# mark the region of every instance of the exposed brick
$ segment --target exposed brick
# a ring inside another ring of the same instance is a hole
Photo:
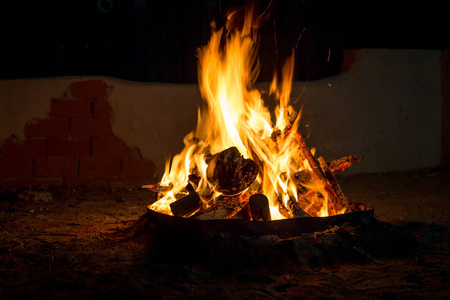
[[[51,157],[54,156],[89,156],[90,152],[90,138],[49,138],[47,141],[47,155]]]
[[[69,118],[51,118],[49,119],[33,120],[28,122],[25,127],[25,135],[28,137],[67,137],[69,134]]]
[[[63,178],[57,177],[53,178],[32,178],[29,185],[34,186],[42,185],[47,186],[61,186],[65,183],[64,182]]]
[[[1,180],[0,178],[0,185],[1,187],[10,188],[18,188],[22,187],[39,186],[41,185],[46,186],[62,186],[63,184],[63,179],[61,178],[8,178],[10,179],[5,179]]]
[[[106,177],[119,176],[120,172],[120,160],[117,158],[87,157],[81,157],[79,164],[79,177]]]
[[[94,118],[111,118],[112,114],[112,109],[108,102],[105,100],[99,100],[97,99],[93,101],[93,114],[92,114]]]
[[[122,177],[141,176],[149,176],[153,178],[154,178],[156,172],[156,168],[154,163],[150,160],[146,160],[138,158],[125,158],[123,159],[122,160]]]
[[[92,138],[91,147],[91,155],[94,156],[111,157],[109,156],[122,157],[132,157],[132,150],[125,145],[120,139],[114,136],[110,137],[102,137]]]
[[[114,184],[133,185],[139,185],[139,186],[147,184],[152,184],[156,183],[156,180],[154,176],[140,176],[120,177],[108,178],[107,180],[108,184]]]
[[[33,174],[33,159],[30,157],[0,157],[0,178],[31,178]]]
[[[107,183],[107,179],[104,177],[65,177],[64,180],[64,184],[67,185],[78,185],[83,184],[81,185],[88,184],[105,184]]]
[[[70,93],[73,98],[82,98],[103,99],[107,97],[108,91],[108,87],[104,81],[99,79],[94,79],[90,80],[86,80],[75,82],[71,85],[70,89]]]
[[[76,100],[65,99],[51,98],[51,110],[49,116],[52,117],[91,117],[91,99],[74,99]]]
[[[32,178],[9,178],[5,179],[0,179],[0,186],[6,188],[17,188],[22,187],[31,186]]]
[[[34,177],[54,177],[73,176],[77,175],[77,158],[73,157],[49,157],[46,159],[36,159],[34,165]]]
[[[46,156],[46,143],[45,139],[28,139],[22,142],[19,142],[12,139],[9,139],[2,144],[0,151],[0,156],[11,157],[39,157],[41,158]]]
[[[75,118],[71,120],[70,130],[72,137],[96,137],[111,136],[112,134],[111,123],[109,119],[97,119],[79,118]]]

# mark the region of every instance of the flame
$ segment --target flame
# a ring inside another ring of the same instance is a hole
[[[244,157],[260,162],[263,167],[251,190],[268,196],[272,220],[286,218],[279,208],[288,206],[288,201],[294,201],[305,211],[314,216],[328,216],[330,211],[328,203],[329,196],[323,180],[314,175],[312,168],[304,156],[299,146],[297,133],[300,117],[289,103],[293,78],[294,60],[294,51],[283,67],[280,85],[275,75],[270,87],[270,92],[278,102],[275,111],[275,122],[272,122],[271,113],[265,105],[260,92],[253,87],[259,73],[256,28],[253,20],[253,10],[249,9],[245,13],[244,23],[239,24],[239,12],[230,13],[225,29],[213,30],[209,43],[198,51],[198,66],[199,88],[205,102],[198,112],[198,123],[195,131],[188,134],[184,139],[185,149],[166,163],[166,168],[160,186],[172,186],[169,192],[165,192],[159,200],[150,206],[152,210],[171,215],[170,204],[186,194],[185,188],[191,173],[200,177],[200,181],[194,187],[203,201],[205,208],[219,195],[206,177],[206,157],[231,147],[236,147]],[[312,175],[312,180],[304,185],[309,191],[304,195],[299,195],[297,187],[292,178],[292,174],[304,170],[309,171]]]

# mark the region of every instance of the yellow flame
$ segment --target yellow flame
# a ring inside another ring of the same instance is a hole
[[[199,109],[196,131],[187,135],[184,140],[185,146],[184,150],[173,158],[171,163],[167,162],[161,185],[173,184],[171,191],[164,193],[160,200],[155,203],[149,208],[167,214],[171,214],[169,205],[185,190],[189,175],[194,173],[201,178],[196,190],[200,193],[205,190],[213,188],[207,179],[205,155],[214,154],[230,147],[236,147],[244,157],[263,163],[263,175],[256,180],[257,187],[251,191],[261,192],[269,198],[270,208],[272,219],[281,219],[286,218],[279,211],[280,202],[284,207],[290,198],[298,201],[297,188],[290,175],[301,170],[312,170],[306,160],[301,160],[302,155],[296,137],[300,117],[289,103],[292,84],[294,64],[294,51],[283,67],[281,85],[279,86],[275,75],[270,87],[270,92],[279,101],[275,111],[275,123],[271,119],[271,114],[265,105],[260,92],[253,87],[259,72],[257,57],[257,40],[255,27],[252,21],[253,11],[247,10],[243,24],[239,26],[236,12],[229,15],[225,33],[223,28],[213,31],[209,43],[198,51],[198,66],[199,88],[206,105]],[[328,200],[323,182],[316,178],[306,186],[316,194],[308,196],[308,204],[299,203],[302,209],[318,216],[328,216]],[[314,211],[312,207],[322,207]],[[317,197],[318,192],[324,197]]]

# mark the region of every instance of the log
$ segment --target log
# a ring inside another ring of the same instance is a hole
[[[184,216],[189,215],[193,213],[197,210],[201,208],[202,204],[202,202],[200,199],[199,195],[195,192],[191,192],[186,196],[170,204],[170,207],[174,216]]]
[[[290,212],[290,217],[292,218],[311,217],[311,215],[310,215],[303,210],[296,201],[297,200],[290,198],[287,202],[287,208]]]
[[[236,147],[231,147],[214,155],[209,162],[206,173],[207,173],[207,178],[215,188],[215,190],[224,194],[225,195],[235,195],[241,193],[251,185],[255,180],[258,174],[258,166],[253,160],[244,158]]]
[[[244,193],[240,195],[232,197],[220,195],[216,200],[215,203],[208,208],[195,214],[194,217],[201,219],[205,218],[208,219],[216,219],[218,218],[229,219],[233,217],[238,213],[247,205],[249,201],[249,197],[248,193]],[[221,211],[217,215],[210,213],[215,211]],[[204,215],[204,217],[200,217]]]
[[[162,192],[166,192],[170,191],[173,187],[173,185],[172,183],[168,183],[170,184],[166,186],[164,185],[159,184],[153,185],[143,185],[142,188],[146,188],[151,190],[152,191],[156,193]]]
[[[319,157],[318,160],[327,180],[327,184],[326,189],[330,193],[332,194],[333,201],[330,199],[330,204],[332,208],[333,215],[338,213],[340,211],[345,208],[346,210],[349,208],[349,204],[346,199],[333,173],[329,168],[323,157]]]
[[[248,202],[247,204],[243,206],[241,210],[234,216],[233,215],[232,219],[240,219],[251,220],[252,218],[250,205]]]
[[[295,132],[295,139],[297,140],[298,146],[300,150],[302,155],[308,162],[311,169],[312,174],[314,174],[319,180],[323,181],[327,180],[323,172],[315,158],[312,154],[310,150],[302,136],[299,132]],[[285,130],[286,134],[290,134],[292,129],[288,128]]]
[[[251,213],[253,221],[270,221],[271,219],[270,208],[268,199],[265,195],[261,194],[255,194],[251,196],[249,200]]]
[[[328,165],[329,168],[333,173],[335,175],[343,171],[347,168],[360,161],[363,157],[358,155],[352,155],[344,157],[331,161]]]
[[[310,183],[312,179],[311,172],[307,170],[303,170],[293,173],[291,176],[292,181],[294,182],[297,188],[297,193],[301,195],[306,193],[310,190],[304,186],[305,184]]]
[[[222,209],[213,210],[203,214],[194,217],[197,219],[201,220],[220,219],[226,219],[231,218],[228,216],[233,213],[233,209],[224,208],[220,208]]]

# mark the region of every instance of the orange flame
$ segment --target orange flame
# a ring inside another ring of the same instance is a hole
[[[280,202],[286,208],[288,201],[295,201],[304,210],[315,216],[328,216],[328,197],[322,180],[313,176],[311,181],[304,185],[310,191],[306,196],[298,194],[297,187],[292,178],[293,173],[304,170],[311,170],[311,166],[303,157],[296,136],[300,117],[289,103],[293,76],[294,52],[282,68],[282,79],[280,87],[275,76],[270,87],[270,92],[279,101],[275,111],[275,123],[272,122],[271,113],[266,107],[259,91],[252,87],[258,75],[256,31],[252,22],[253,10],[247,10],[243,24],[237,26],[236,12],[229,15],[225,34],[223,28],[213,31],[209,43],[198,51],[198,65],[199,87],[207,106],[199,108],[197,128],[184,138],[185,147],[183,151],[172,159],[171,163],[167,162],[165,172],[160,185],[172,185],[171,191],[164,193],[161,199],[150,206],[152,210],[171,215],[169,204],[186,194],[185,190],[189,174],[197,174],[201,179],[195,189],[201,195],[209,195],[202,198],[206,207],[210,198],[214,199],[218,194],[207,180],[205,156],[219,152],[230,147],[236,147],[243,156],[262,163],[263,170],[254,183],[252,191],[264,193],[269,200],[272,219],[282,219],[287,217],[279,211]]]

